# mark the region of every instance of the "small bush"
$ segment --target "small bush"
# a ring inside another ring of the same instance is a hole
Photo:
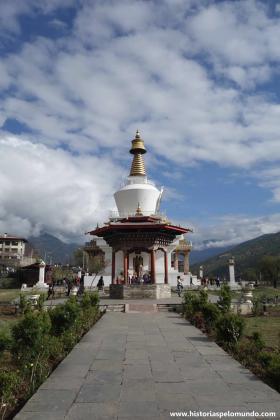
[[[17,354],[27,355],[31,353],[40,351],[43,345],[44,338],[49,334],[51,326],[49,315],[47,312],[39,313],[27,312],[23,319],[13,326],[12,330],[12,334],[14,341],[14,346],[13,351]]]
[[[37,304],[37,309],[41,311],[42,311],[44,307],[44,303],[46,299],[46,295],[45,293],[41,293],[39,296]]]
[[[23,315],[24,314],[28,312],[31,312],[32,308],[31,301],[28,300],[25,294],[21,293],[20,296],[19,305],[20,311]]]
[[[55,335],[61,335],[65,331],[73,327],[79,315],[81,309],[78,304],[76,299],[71,297],[66,304],[57,306],[52,310],[50,311],[50,315],[52,327],[52,333]]]
[[[256,297],[258,298],[253,298],[252,302],[253,304],[252,310],[252,314],[255,316],[263,315],[264,311],[263,312],[263,307],[262,298],[260,297]]]
[[[92,292],[94,293],[90,293],[90,298],[92,307],[93,306],[97,306],[99,303],[99,294],[96,292]]]
[[[221,312],[217,305],[212,303],[207,303],[203,305],[202,310],[203,315],[205,322],[207,331],[210,332],[214,329],[216,323],[220,317],[221,316]]]
[[[81,306],[83,309],[90,308],[91,306],[91,298],[89,293],[88,292],[84,292],[84,293],[81,300]]]
[[[217,336],[217,341],[222,344],[229,348],[235,345],[241,337],[243,333],[245,325],[244,320],[240,316],[233,314],[229,313],[219,319],[216,324],[215,328]]]
[[[185,315],[186,319],[190,319],[195,313],[199,311],[201,306],[199,296],[194,292],[189,292],[189,291],[184,294],[184,297],[183,308]]]
[[[205,324],[203,314],[200,312],[195,312],[195,314],[191,317],[190,322],[197,328],[201,330],[204,330],[205,328]]]
[[[264,349],[265,345],[265,343],[262,336],[260,332],[254,331],[251,337],[252,342],[253,342],[255,347],[257,351],[262,351]]]
[[[252,369],[254,373],[260,376],[263,376],[263,371],[264,365],[261,360],[261,356],[264,348],[264,343],[260,334],[257,332],[252,334],[254,335],[242,340],[236,345],[235,350],[235,354],[239,361],[246,367]]]
[[[11,333],[9,328],[1,328],[0,331],[0,353],[1,353],[6,350],[10,349],[10,348],[12,344],[12,340]]]
[[[217,305],[218,304],[219,309],[224,313],[226,313],[230,311],[231,303],[231,293],[229,285],[225,284],[221,286],[220,295]]]
[[[199,291],[199,299],[201,307],[206,304],[208,303],[208,291],[203,289]]]
[[[274,386],[276,390],[280,392],[280,353],[271,353],[271,358],[268,364],[266,372],[266,376],[269,382]]]
[[[14,372],[2,371],[0,371],[0,402],[1,400],[0,410],[1,418],[3,419],[5,418],[5,414],[8,408],[13,405],[16,401],[16,396],[15,398],[16,390],[16,389],[19,383],[19,379],[18,375]]]

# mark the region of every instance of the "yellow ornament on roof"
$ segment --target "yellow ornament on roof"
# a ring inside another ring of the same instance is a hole
[[[132,163],[130,172],[130,176],[146,176],[145,166],[144,161],[142,155],[146,153],[146,148],[145,150],[144,142],[141,138],[139,131],[137,129],[135,137],[132,141],[132,146],[130,150],[130,153],[134,155],[134,157]]]

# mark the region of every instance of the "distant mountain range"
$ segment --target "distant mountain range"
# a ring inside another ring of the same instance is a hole
[[[266,234],[251,240],[242,243],[229,249],[223,251],[217,255],[191,265],[191,270],[194,274],[198,273],[200,264],[202,264],[204,268],[204,275],[210,275],[228,276],[228,259],[233,256],[235,259],[235,266],[236,276],[240,275],[250,268],[256,268],[258,263],[263,256],[267,255],[276,256],[280,256],[280,232],[273,234]]]
[[[197,264],[210,258],[225,252],[232,248],[233,247],[218,247],[216,248],[208,248],[201,250],[197,250],[193,249],[190,254],[190,264],[192,265]]]
[[[29,237],[28,241],[41,257],[47,264],[51,263],[70,264],[74,263],[73,258],[73,252],[82,245],[74,243],[68,244],[51,235],[47,233],[44,233],[37,237]]]
[[[193,250],[190,254],[191,271],[195,274],[199,272],[199,266],[203,265],[205,275],[211,275],[228,276],[228,260],[231,256],[235,256],[236,270],[236,277],[249,268],[254,268],[262,257],[266,255],[280,256],[280,232],[273,234],[267,234],[245,242],[233,247],[213,248],[209,248],[202,250]],[[82,245],[75,243],[66,243],[47,233],[44,233],[37,237],[32,237],[28,238],[29,242],[41,257],[48,263],[53,263],[69,264],[74,263],[73,256],[74,251]]]

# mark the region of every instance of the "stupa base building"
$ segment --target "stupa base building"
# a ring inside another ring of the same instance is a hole
[[[103,270],[100,274],[103,278],[105,285],[110,285],[110,296],[117,298],[132,298],[143,297],[160,298],[170,296],[170,285],[176,285],[178,276],[185,280],[185,284],[190,283],[190,278],[188,259],[191,247],[185,240],[183,235],[190,231],[190,229],[174,225],[164,216],[159,211],[162,190],[157,189],[155,185],[148,180],[146,175],[143,156],[146,151],[143,140],[137,130],[135,138],[132,142],[130,153],[134,155],[130,173],[126,185],[114,194],[115,199],[118,210],[118,214],[103,225],[89,232],[93,236],[93,240],[84,248],[87,254],[99,258],[103,263]],[[178,255],[181,250],[184,255],[184,273],[179,272]],[[85,287],[92,285],[93,278],[85,275],[84,282]]]

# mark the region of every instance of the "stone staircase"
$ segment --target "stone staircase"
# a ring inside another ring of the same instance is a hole
[[[130,303],[125,305],[125,312],[128,313],[154,313],[158,311],[157,304],[153,304],[145,303],[147,304],[135,303]]]

